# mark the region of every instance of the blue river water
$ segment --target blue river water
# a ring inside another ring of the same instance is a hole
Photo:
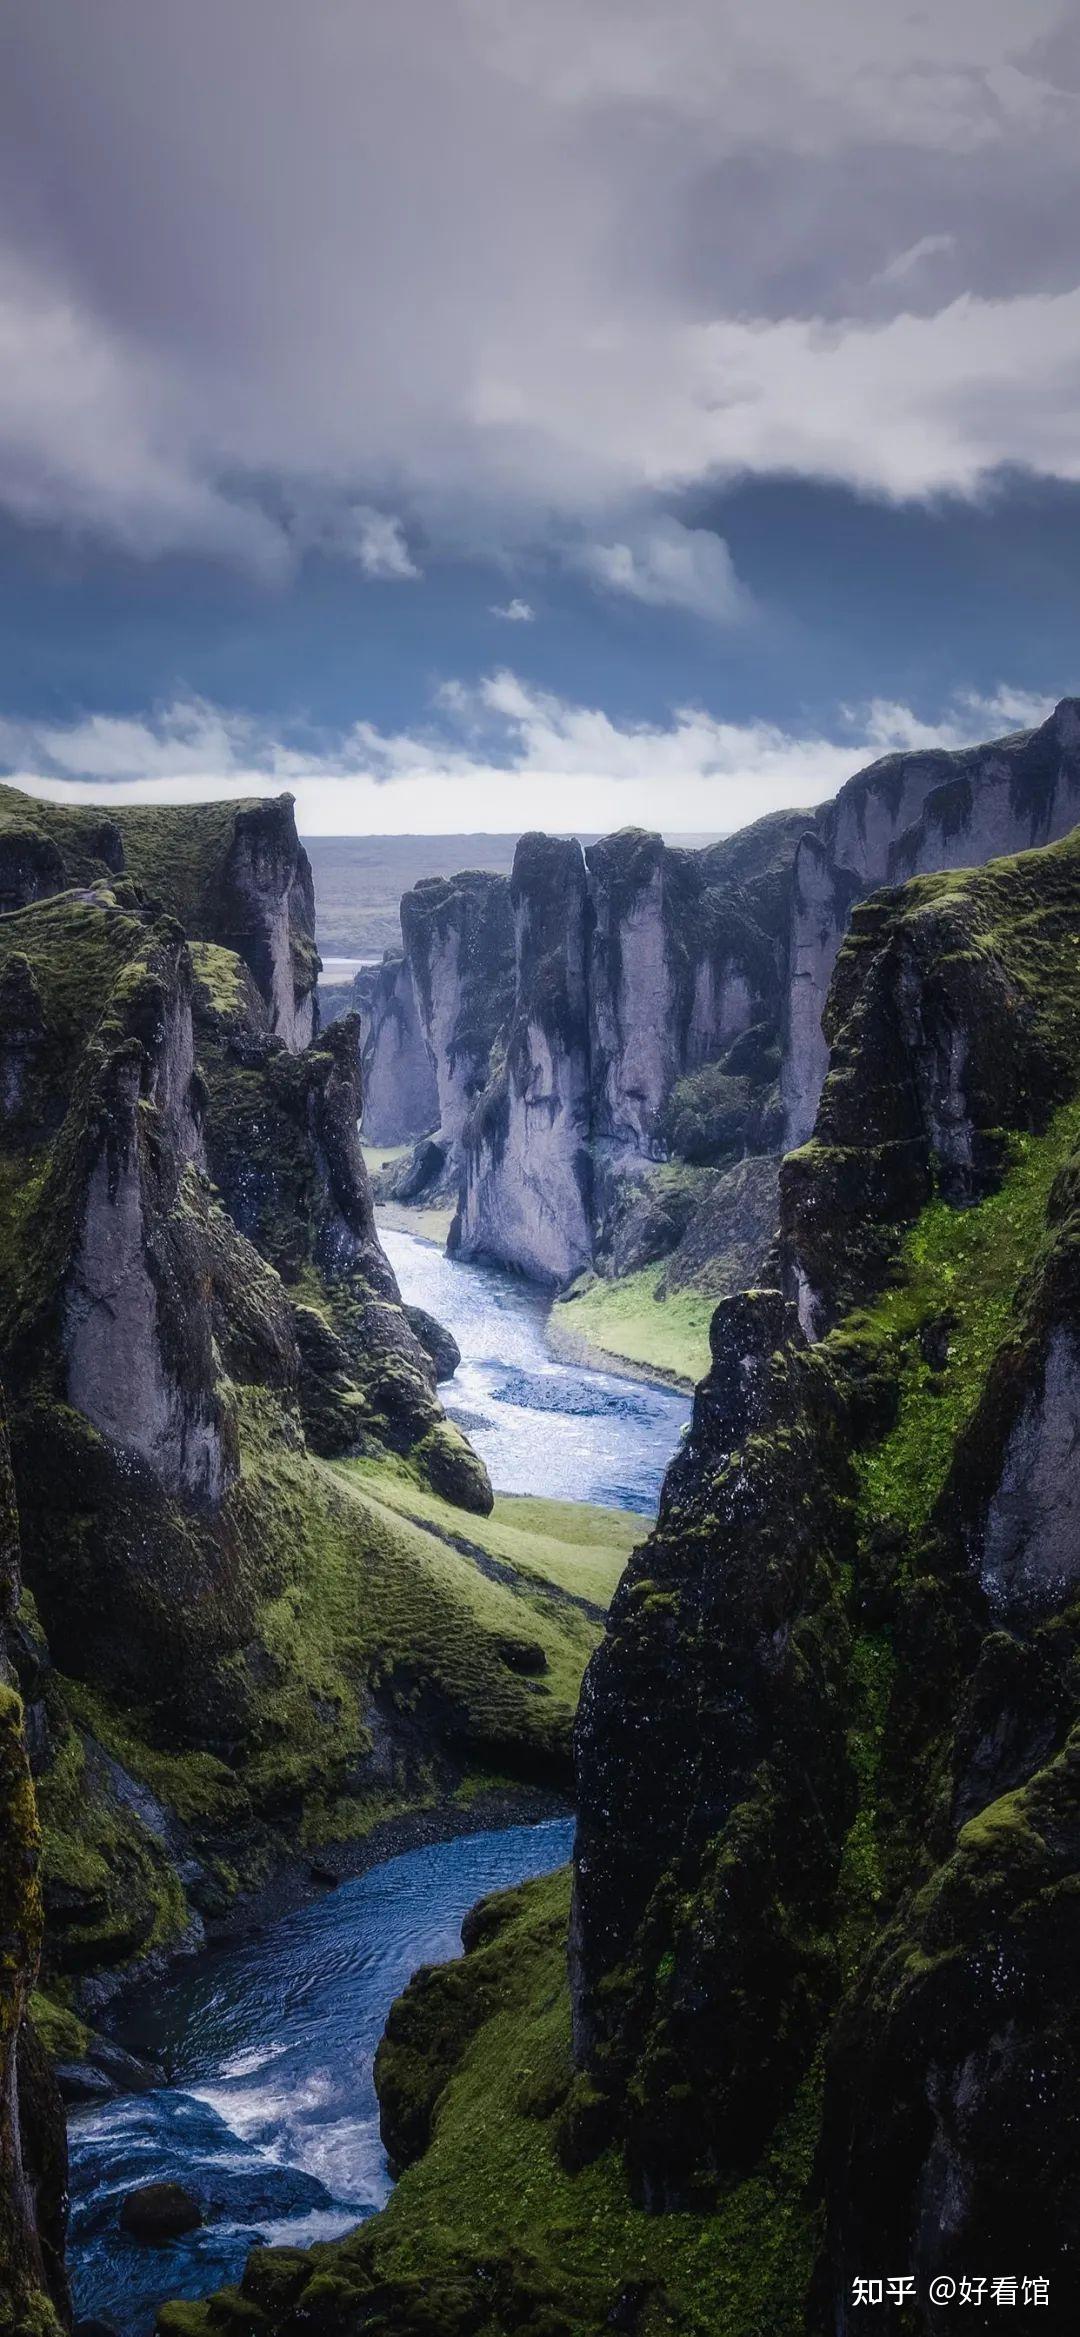
[[[548,1301],[517,1277],[495,1269],[456,1261],[410,1234],[380,1227],[380,1236],[406,1300],[425,1307],[454,1333],[463,1354],[458,1371],[440,1391],[447,1412],[458,1421],[485,1462],[495,1489],[655,1512],[662,1478],[689,1415],[689,1397],[668,1387],[566,1364],[551,1355],[546,1332]]]
[[[394,1858],[277,1922],[251,1941],[231,1946],[175,1975],[155,2007],[140,2012],[124,2039],[155,2058],[166,2074],[167,2087],[78,2112],[71,2118],[72,2206],[70,2245],[77,2313],[102,2317],[130,2336],[153,2328],[156,2305],[166,2296],[198,2296],[236,2278],[252,2245],[303,2245],[345,2232],[384,2203],[390,2189],[372,2075],[374,2055],[391,2003],[420,1963],[445,1961],[460,1952],[461,1920],[479,1897],[564,1863],[572,1848],[572,1821],[556,1821],[467,1836]],[[121,2200],[136,2184],[174,2180],[193,2190],[207,2217],[202,2230],[159,2247],[128,2239],[117,2227]]]
[[[166,2086],[75,2112],[70,2123],[72,2211],[70,2255],[78,2314],[103,2317],[127,2337],[144,2337],[164,2296],[199,2296],[236,2278],[253,2244],[305,2244],[344,2232],[384,2203],[390,2184],[380,2138],[371,2066],[390,2005],[419,1965],[459,1953],[461,1919],[480,1896],[561,1864],[571,1853],[571,1821],[468,1836],[390,1860],[259,1933],[174,1973],[154,2006],[137,2010],[123,2040],[164,2069]],[[497,1490],[655,1511],[662,1476],[689,1413],[688,1399],[668,1389],[560,1363],[548,1351],[545,1301],[513,1276],[454,1262],[410,1234],[381,1230],[405,1298],[435,1313],[455,1333],[463,1360],[442,1398],[483,1456]],[[117,2226],[121,2200],[137,2184],[180,2181],[198,2197],[207,2218],[199,2231],[158,2248],[127,2238]]]

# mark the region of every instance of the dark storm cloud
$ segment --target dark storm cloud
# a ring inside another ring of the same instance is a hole
[[[314,541],[381,577],[408,581],[432,546],[553,544],[605,588],[653,592],[727,619],[739,606],[721,557],[682,537],[662,498],[710,476],[792,470],[903,497],[971,486],[1006,461],[1079,477],[1080,266],[1072,247],[1080,173],[1076,0],[945,0],[914,10],[835,0],[361,0],[18,0],[3,36],[0,297],[0,498],[22,517],[75,523],[145,552],[194,545],[273,567]]]

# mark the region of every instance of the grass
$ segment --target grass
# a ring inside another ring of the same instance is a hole
[[[709,1328],[716,1300],[692,1288],[659,1298],[656,1288],[665,1269],[661,1263],[616,1280],[596,1279],[577,1294],[557,1301],[550,1320],[555,1337],[566,1334],[568,1341],[674,1378],[692,1387],[710,1367]]]
[[[636,1512],[527,1496],[498,1495],[489,1518],[467,1517],[416,1483],[406,1470],[385,1462],[355,1461],[337,1464],[337,1473],[366,1490],[377,1503],[440,1534],[464,1535],[496,1561],[512,1566],[526,1580],[555,1587],[599,1607],[607,1606],[631,1552],[646,1528]]]
[[[238,1016],[245,1002],[246,968],[237,954],[219,945],[207,942],[191,942],[189,946],[196,978],[214,1010],[228,1020]]]
[[[971,1209],[957,1209],[935,1198],[906,1236],[900,1258],[898,1282],[870,1308],[847,1318],[840,1336],[883,1342],[892,1350],[900,1371],[901,1389],[897,1421],[885,1439],[856,1458],[864,1499],[869,1512],[909,1528],[924,1525],[945,1482],[958,1437],[974,1413],[991,1363],[1007,1332],[1018,1286],[1033,1262],[1043,1237],[1050,1187],[1080,1138],[1080,1103],[1063,1106],[1043,1137],[1024,1135],[1013,1138],[1010,1167],[998,1191]],[[923,1354],[918,1334],[924,1324],[944,1315],[949,1318],[947,1354],[942,1370],[935,1370]]]
[[[537,1725],[535,1685],[517,1677],[487,1652],[495,1639],[535,1640],[543,1649],[549,1666],[541,1681],[554,1722],[570,1726],[585,1663],[599,1636],[599,1623],[571,1601],[574,1596],[605,1605],[640,1530],[640,1520],[619,1512],[607,1550],[590,1545],[585,1524],[580,1568],[571,1539],[557,1543],[534,1521],[505,1523],[497,1512],[487,1520],[463,1512],[396,1472],[392,1464],[347,1462],[315,1464],[341,1494],[366,1514],[366,1542],[388,1541],[395,1550],[395,1570],[370,1583],[364,1605],[364,1629],[376,1632],[386,1660],[427,1664],[463,1696],[481,1729],[486,1707],[496,1730],[502,1705],[517,1715],[527,1737]],[[324,1612],[335,1648],[347,1623],[339,1602],[336,1618]],[[492,1579],[470,1550],[508,1569],[510,1580]],[[569,1600],[552,1594],[573,1584],[576,1571],[584,1574],[590,1589],[574,1589]],[[469,1686],[482,1658],[487,1679]],[[574,1530],[565,1514],[560,1523],[564,1537]],[[527,1512],[533,1505],[523,1500],[510,1507]],[[332,1584],[326,1583],[324,1596],[332,1607]],[[551,1504],[553,1510],[571,1511],[574,1505]],[[355,1583],[348,1584],[349,1601],[355,1601]]]

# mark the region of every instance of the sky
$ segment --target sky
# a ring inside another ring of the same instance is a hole
[[[358,0],[10,1],[0,28],[0,769],[59,800],[180,800],[291,787],[304,833],[653,826],[721,832],[782,804],[815,804],[877,753],[984,738],[1034,722],[1080,682],[1080,0]]]

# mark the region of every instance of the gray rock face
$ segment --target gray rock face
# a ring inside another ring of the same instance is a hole
[[[516,986],[504,1066],[486,1090],[464,1135],[465,1173],[456,1241],[461,1255],[497,1259],[550,1286],[570,1281],[591,1262],[591,1061],[589,1039],[588,955],[590,908],[585,858],[576,842],[528,834],[518,844],[510,890],[514,921]]]
[[[979,1578],[994,1610],[1009,1622],[1020,1622],[1055,1611],[1075,1597],[1080,1583],[1080,1344],[1072,1331],[1056,1326],[1048,1343],[1041,1388],[1029,1395],[1008,1441],[998,1486],[990,1501],[981,1543]]]
[[[318,960],[314,944],[315,916],[314,891],[310,865],[296,833],[290,796],[240,808],[223,870],[221,908],[217,931],[207,937],[237,951],[251,971],[270,1009],[271,1028],[292,1051],[302,1050],[314,1035]]]
[[[607,1252],[626,1213],[623,1186],[639,1183],[643,1164],[667,1154],[666,1108],[677,1081],[724,1054],[753,1024],[770,1030],[779,1011],[786,896],[783,863],[797,832],[788,814],[779,821],[765,821],[731,844],[700,853],[669,849],[658,836],[630,829],[581,851],[575,843],[531,836],[519,844],[511,886],[515,935],[515,985],[504,1064],[490,1082],[464,1134],[465,1176],[458,1235],[464,1255],[492,1257],[549,1283],[564,1284]]]
[[[1080,820],[1080,701],[1066,699],[1041,728],[952,754],[939,751],[890,756],[857,774],[821,812],[795,854],[782,1087],[786,1148],[802,1144],[811,1132],[829,1057],[821,1022],[831,977],[853,904],[879,886],[947,868],[969,866],[1061,838]]]
[[[363,1030],[361,1049],[363,1100],[363,1136],[367,1143],[389,1146],[417,1141],[437,1126],[440,1101],[435,1074],[420,1022],[412,970],[403,952],[387,952],[380,967],[364,983],[365,996],[356,1000]]]
[[[207,1390],[212,1386],[210,1313],[195,1276],[187,1274],[180,1183],[199,1142],[191,1091],[195,1066],[188,953],[176,950],[152,1053],[129,1039],[102,1071],[99,1146],[85,1185],[78,1241],[65,1287],[63,1332],[68,1400],[118,1449],[148,1466],[163,1486],[216,1502],[228,1476],[219,1406]],[[142,1114],[145,1102],[153,1106],[164,1142],[159,1148],[149,1142]],[[183,1366],[197,1352],[206,1369],[194,1374]],[[161,1161],[167,1147],[169,1192],[161,1188]]]
[[[448,1158],[458,1163],[465,1125],[489,1078],[493,1045],[513,1003],[514,921],[508,880],[487,871],[469,871],[455,877],[425,879],[401,899],[401,924],[423,1038],[434,1073],[438,1100],[437,1137]]]
[[[489,1256],[549,1282],[564,1283],[584,1268],[611,1263],[613,1231],[627,1216],[626,1189],[640,1181],[641,1164],[674,1151],[670,1111],[694,1073],[719,1069],[712,1120],[735,1114],[735,1049],[753,1042],[759,1062],[742,1100],[744,1153],[754,1157],[799,1147],[812,1132],[829,1056],[822,1020],[836,959],[854,906],[881,886],[1022,850],[1061,837],[1080,820],[1080,701],[1066,700],[1040,729],[952,754],[938,751],[888,757],[855,776],[817,815],[778,814],[703,852],[673,851],[657,836],[631,829],[588,847],[583,888],[578,847],[552,844],[550,861],[523,838],[512,881],[515,933],[514,999],[507,1022],[508,1063],[495,1071],[468,1125],[459,1234],[464,1255]],[[450,1176],[475,1055],[454,1083],[463,986],[456,959],[428,943],[421,1014],[440,1085],[439,1111],[453,1136],[442,1152]],[[966,1093],[972,1073],[946,1034],[935,1032],[917,1063],[938,1158],[954,1186],[968,1174]],[[779,1095],[759,1067],[782,1031]],[[682,1157],[729,1167],[733,1155],[692,1149]],[[565,1031],[557,1001],[574,1001]],[[688,1099],[709,1120],[708,1096]],[[911,1001],[911,1020],[925,1013],[925,1002]]]

